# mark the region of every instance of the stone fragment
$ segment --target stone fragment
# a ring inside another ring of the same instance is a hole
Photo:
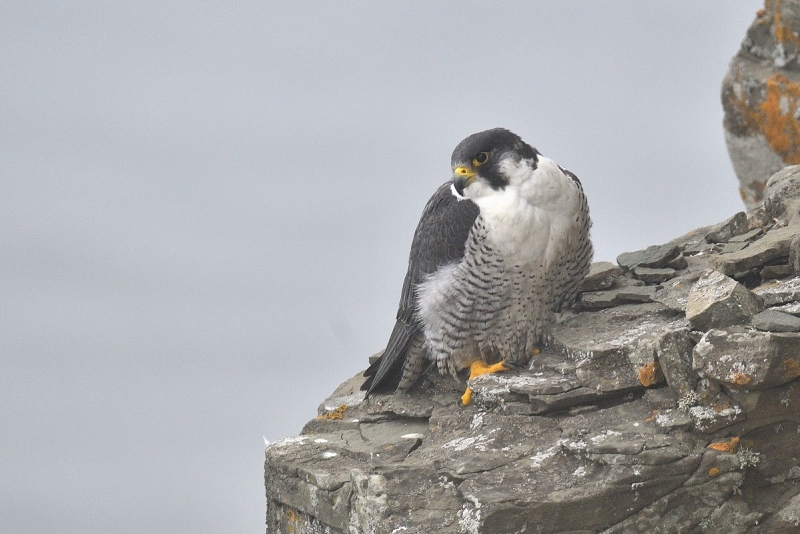
[[[685,313],[689,292],[694,284],[699,278],[701,273],[697,272],[690,272],[672,279],[664,283],[661,289],[657,290],[653,296],[651,297],[653,301],[658,302],[673,310],[683,313]]]
[[[750,244],[747,242],[727,242],[722,248],[720,252],[724,254],[736,252],[742,250]]]
[[[800,331],[800,318],[772,309],[767,309],[753,316],[752,321],[753,326],[759,330],[763,331],[778,332],[796,332]]]
[[[640,287],[646,285],[643,281],[637,279],[627,275],[623,275],[617,277],[614,281],[612,287],[614,289],[626,288],[631,287]]]
[[[773,306],[789,302],[800,301],[800,276],[786,280],[777,280],[765,283],[753,290],[753,293],[760,297],[764,302],[765,306]]]
[[[707,254],[714,250],[714,243],[699,242],[699,243],[690,244],[683,250],[682,256],[691,256],[699,254]]]
[[[695,346],[693,352],[693,367],[704,376],[731,388],[742,388],[756,390],[779,386],[800,376],[800,333],[776,333],[734,328],[725,330],[709,330]]]
[[[645,385],[642,380],[650,386],[663,380],[661,371],[657,370],[658,356],[669,345],[670,333],[687,328],[688,324],[684,317],[676,317],[674,313],[655,303],[624,305],[568,319],[557,325],[551,331],[548,345],[554,352],[559,352],[576,361],[576,375],[584,386],[602,391],[625,391]]]
[[[671,389],[680,392],[691,390],[695,387],[698,377],[692,366],[692,352],[694,345],[689,336],[689,328],[680,328],[664,333],[653,345],[661,371]]]
[[[749,230],[747,215],[743,212],[739,212],[722,223],[713,227],[706,236],[706,241],[710,243],[726,243],[734,236],[741,234]]]
[[[675,277],[675,269],[669,268],[659,268],[637,267],[633,271],[635,276],[639,279],[647,283],[660,283]]]
[[[618,298],[621,303],[643,303],[652,302],[652,296],[656,293],[656,288],[651,286],[634,286],[636,287],[621,288],[617,290],[616,289]]]
[[[770,265],[766,266],[760,271],[760,275],[763,280],[769,280],[785,278],[793,274],[793,270],[789,265],[783,264],[777,265]]]
[[[735,324],[746,322],[763,307],[759,298],[755,296],[741,284],[717,271],[708,271],[702,275],[689,292],[686,309],[686,317],[691,322],[693,327],[699,330],[707,330],[713,328],[721,328]]]
[[[589,310],[595,310],[612,307],[628,303],[641,303],[652,302],[652,296],[656,293],[656,288],[651,286],[631,286],[603,291],[582,293],[580,302],[584,309]]]
[[[622,270],[616,265],[610,262],[596,262],[591,264],[589,272],[581,284],[581,292],[592,291],[597,291],[607,289],[611,287],[615,278],[622,274]]]
[[[720,395],[721,400],[707,404],[700,404],[689,408],[687,412],[693,422],[694,428],[703,433],[712,433],[745,420],[746,416],[743,410],[724,395]]]
[[[770,218],[786,223],[792,220],[800,211],[800,165],[793,165],[782,169],[769,178],[764,193],[764,207],[767,214]]]
[[[613,291],[607,291],[585,292],[580,295],[580,305],[586,310],[596,310],[613,307],[619,304],[619,301],[617,292],[612,290]]]
[[[785,304],[771,308],[772,309],[795,316],[800,316],[800,302],[791,302],[786,304]]]
[[[682,411],[673,409],[668,409],[664,410],[660,410],[655,416],[654,421],[657,426],[667,431],[680,430],[688,430],[693,426],[694,422],[692,418],[686,413]]]
[[[688,265],[688,263],[682,252],[676,257],[665,264],[664,267],[676,270],[680,270],[685,269]]]
[[[644,267],[659,268],[663,267],[670,261],[674,259],[681,253],[678,245],[668,243],[663,245],[657,245],[651,246],[644,250],[620,254],[617,258],[617,263],[624,269],[629,271],[636,267]]]
[[[764,237],[754,242],[744,249],[736,252],[722,254],[711,260],[711,266],[726,275],[749,270],[753,268],[760,267],[776,259],[789,257],[789,246],[791,242],[800,232],[800,221],[796,221],[786,227],[774,228],[767,232]]]
[[[745,242],[749,242],[754,240],[758,236],[763,233],[763,229],[760,227],[756,227],[749,231],[742,234],[731,237],[728,241],[728,243]]]

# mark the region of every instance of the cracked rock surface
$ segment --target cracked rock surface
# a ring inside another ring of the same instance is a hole
[[[307,423],[300,436],[287,438],[267,446],[265,468],[268,533],[380,533],[675,533],[740,532],[750,534],[799,532],[800,505],[800,334],[789,327],[800,313],[800,279],[792,268],[791,243],[800,237],[800,217],[768,217],[762,207],[646,250],[620,255],[620,265],[600,262],[593,267],[574,308],[558,317],[529,366],[468,381],[474,392],[472,405],[461,407],[457,402],[467,384],[429,371],[408,394],[363,396],[360,374],[346,381],[319,406],[319,417]],[[781,191],[800,192],[791,182],[783,174]],[[782,198],[773,205],[794,206],[792,198]]]

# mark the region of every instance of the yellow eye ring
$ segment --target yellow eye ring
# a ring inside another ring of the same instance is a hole
[[[489,157],[489,153],[487,152],[480,152],[480,153],[476,155],[473,159],[473,165],[477,167],[478,166],[480,166],[484,164],[488,161]]]

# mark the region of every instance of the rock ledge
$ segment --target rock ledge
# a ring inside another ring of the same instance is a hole
[[[800,218],[792,211],[771,218],[760,208],[711,227],[699,229],[663,245],[621,255],[618,266],[606,262],[594,265],[577,305],[554,324],[542,349],[527,368],[474,379],[474,403],[466,408],[456,405],[465,384],[429,372],[408,395],[376,395],[364,401],[360,374],[343,383],[319,408],[319,416],[307,424],[301,434],[266,447],[267,528],[269,533],[629,533],[716,532],[739,533],[796,533],[800,522],[800,336],[792,327],[800,313],[800,273],[795,271],[790,244],[800,233]],[[795,166],[789,179],[800,186],[800,171]],[[783,197],[781,206],[798,205]]]

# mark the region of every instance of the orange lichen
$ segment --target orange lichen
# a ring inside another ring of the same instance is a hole
[[[641,384],[647,387],[651,386],[661,381],[663,374],[661,373],[660,364],[657,362],[642,365],[638,370],[639,380]]]
[[[345,411],[349,407],[344,404],[340,406],[321,415],[316,418],[318,420],[341,420]]]
[[[730,403],[726,402],[725,403],[718,405],[714,405],[713,407],[714,411],[719,413],[720,412],[726,409],[730,406]]]
[[[652,411],[651,416],[646,419],[646,422],[653,422],[656,418],[659,412],[657,409]]]
[[[719,468],[715,467],[713,467],[709,469],[708,473],[710,477],[715,477],[719,475],[721,473],[720,472]]]
[[[797,360],[792,358],[789,358],[783,361],[783,368],[787,375],[787,378],[795,378],[800,376],[800,364]]]
[[[301,518],[300,514],[296,514],[293,510],[286,510],[285,514],[286,518],[287,530],[287,534],[298,534],[299,532],[297,523]],[[302,532],[305,532],[305,529],[302,529]]]
[[[731,381],[735,384],[740,385],[745,385],[749,384],[752,380],[752,378],[743,373],[735,373]]]
[[[716,442],[710,443],[707,448],[723,452],[732,453],[736,452],[740,440],[737,436],[726,441]]]
[[[791,30],[791,28],[783,24],[781,8],[781,0],[776,0],[775,3],[774,26],[774,33],[777,40],[782,44],[789,43],[793,43],[800,46],[800,37]]]
[[[787,164],[800,164],[800,122],[795,115],[800,113],[800,84],[792,81],[779,73],[773,73],[765,82],[765,96],[763,102],[753,109],[749,106],[745,97],[738,98],[732,94],[730,98],[731,105],[741,113],[751,127],[755,126],[764,136],[774,152]]]

